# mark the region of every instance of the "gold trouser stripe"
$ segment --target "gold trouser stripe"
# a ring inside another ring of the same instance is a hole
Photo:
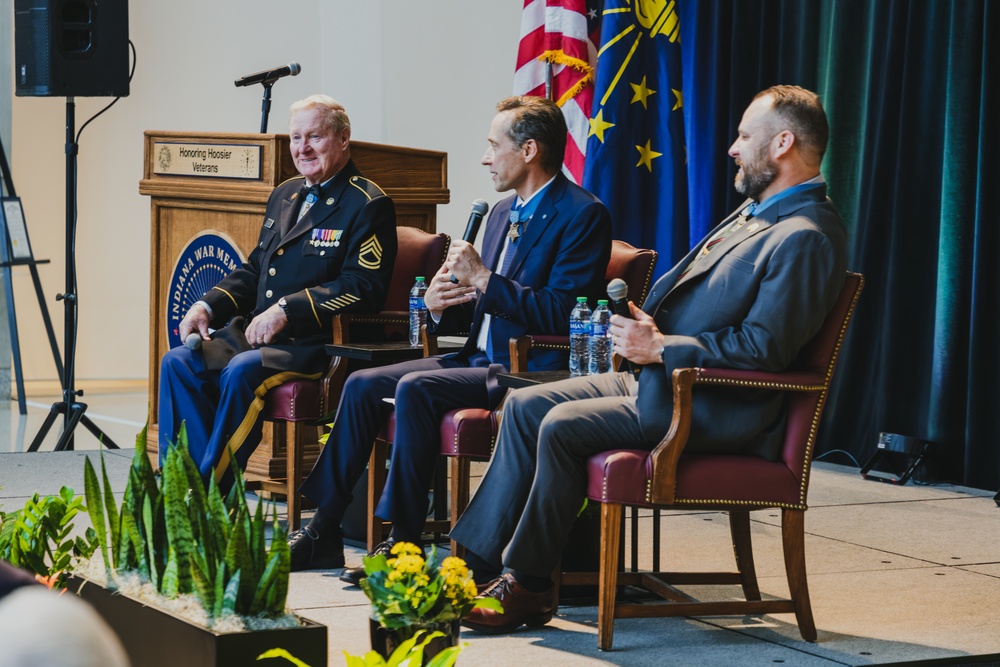
[[[309,374],[286,371],[275,374],[268,378],[254,391],[255,399],[250,405],[246,415],[238,428],[228,441],[227,446],[222,452],[214,473],[217,481],[221,481],[222,477],[230,465],[231,458],[243,445],[264,406],[264,397],[269,390],[288,381],[298,379],[319,379],[324,372]]]
[[[220,291],[230,298],[237,310],[239,309],[239,305],[236,300],[232,295],[232,294],[225,290],[216,286],[212,288]]]

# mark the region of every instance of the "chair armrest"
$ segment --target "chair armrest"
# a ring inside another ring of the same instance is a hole
[[[659,504],[673,504],[676,488],[677,465],[689,438],[692,418],[692,389],[695,384],[718,385],[810,393],[825,391],[830,381],[824,373],[815,371],[799,371],[773,372],[726,369],[688,368],[674,370],[672,374],[673,396],[673,413],[671,423],[667,433],[650,455],[652,469],[652,502]]]
[[[774,372],[728,369],[701,368],[697,369],[697,375],[695,383],[778,390],[779,391],[814,392],[825,390],[829,382],[824,372],[816,371],[794,371]]]
[[[509,342],[509,350],[511,362],[511,373],[527,372],[528,368],[528,353],[533,348],[569,350],[569,337],[558,335],[525,335],[511,338]]]
[[[423,343],[424,357],[430,357],[438,354],[438,335],[429,332],[426,324],[421,326],[421,339]]]

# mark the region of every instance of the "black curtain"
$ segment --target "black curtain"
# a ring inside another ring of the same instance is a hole
[[[818,454],[841,448],[862,462],[875,451],[879,431],[924,438],[938,444],[928,468],[931,477],[988,489],[1000,488],[1000,358],[993,337],[1000,328],[999,223],[986,194],[1000,186],[1000,167],[990,149],[1000,146],[998,80],[996,39],[1000,32],[1000,9],[986,0],[939,1],[749,0],[688,3],[681,5],[685,97],[692,229],[718,220],[740,201],[731,188],[735,169],[724,151],[734,137],[743,110],[757,91],[777,83],[798,84],[820,93],[831,122],[831,142],[823,167],[831,197],[843,214],[852,242],[850,268],[866,275],[866,286],[846,341],[818,441]]]

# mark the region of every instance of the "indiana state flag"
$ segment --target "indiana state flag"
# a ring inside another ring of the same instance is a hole
[[[675,0],[607,0],[604,5],[583,184],[609,207],[614,225],[614,237],[639,247],[655,249],[659,254],[657,274],[662,274],[689,250],[681,65],[680,24]]]

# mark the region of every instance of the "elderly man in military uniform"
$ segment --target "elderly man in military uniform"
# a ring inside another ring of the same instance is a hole
[[[350,158],[350,122],[344,108],[332,98],[315,94],[291,105],[289,128],[291,156],[300,175],[277,186],[268,201],[258,241],[248,260],[218,283],[190,308],[178,327],[181,340],[187,342],[192,333],[199,334],[202,345],[189,344],[172,349],[162,359],[159,398],[159,441],[161,462],[185,422],[190,452],[204,479],[214,475],[225,487],[231,480],[232,459],[243,468],[261,438],[263,397],[269,389],[289,380],[319,378],[328,364],[323,345],[331,340],[331,319],[340,312],[378,312],[384,303],[397,250],[394,204],[375,183],[363,177]]]

